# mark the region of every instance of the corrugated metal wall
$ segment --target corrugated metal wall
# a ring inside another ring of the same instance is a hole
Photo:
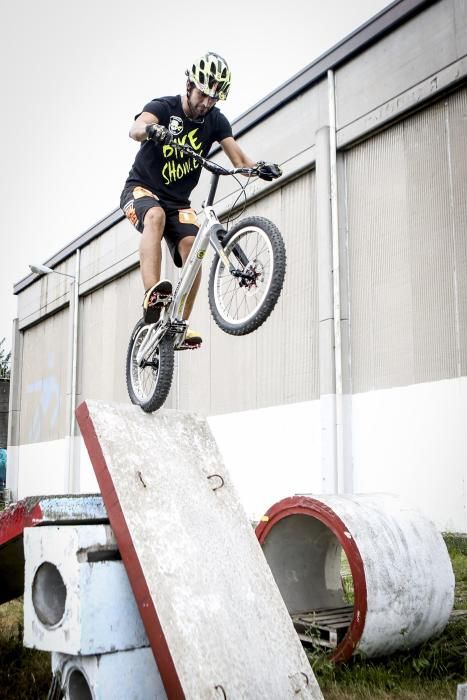
[[[465,375],[467,370],[466,316],[467,306],[467,165],[465,157],[467,138],[467,88],[458,92],[401,122],[348,151],[345,156],[348,229],[352,387],[354,393],[370,390],[430,381]]]
[[[129,402],[125,379],[125,354],[132,328],[141,316],[142,286],[139,270],[134,270],[82,298],[80,310],[80,325],[82,330],[79,334],[81,344],[78,354],[80,359],[77,402],[86,399],[98,399],[105,396],[107,400]]]
[[[27,329],[24,333],[22,364],[20,439],[20,445],[63,438],[67,431],[66,420],[67,412],[68,374],[69,370],[67,349],[69,340],[68,325],[68,310],[63,310]]]
[[[242,216],[254,215],[263,216],[275,222],[283,235],[287,250],[288,264],[285,283],[280,300],[267,322],[257,331],[247,336],[239,337],[228,335],[221,331],[210,317],[207,302],[207,284],[212,255],[207,259],[203,270],[204,278],[192,319],[192,325],[204,335],[205,343],[201,351],[177,353],[179,367],[171,397],[171,405],[211,415],[226,412],[246,410],[313,399],[319,396],[317,254],[315,208],[315,171],[307,173],[270,195],[249,206]]]

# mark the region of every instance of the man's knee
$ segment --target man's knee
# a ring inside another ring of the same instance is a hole
[[[178,250],[181,257],[184,262],[189,254],[193,245],[195,239],[194,235],[182,238],[178,244]]]
[[[162,232],[164,228],[165,224],[166,218],[164,210],[160,207],[151,207],[146,213],[144,219],[144,228],[154,231]]]

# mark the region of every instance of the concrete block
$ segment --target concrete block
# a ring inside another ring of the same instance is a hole
[[[457,686],[457,693],[456,700],[467,700],[467,683],[462,683]]]
[[[24,644],[28,647],[71,654],[97,654],[146,646],[148,642],[125,569],[120,557],[113,533],[109,525],[63,525],[28,528],[24,531],[25,565],[24,622]]]
[[[99,484],[111,525],[129,576],[167,694],[172,700],[210,698],[241,698],[245,700],[301,698],[322,699],[322,695],[284,603],[210,431],[206,420],[193,414],[166,410],[150,415],[144,414],[139,407],[88,401],[78,408],[77,417]]]
[[[59,670],[61,677],[61,686],[65,693],[65,700],[134,700],[168,700],[150,647],[117,652],[102,655],[80,656],[73,656],[56,653],[52,653],[52,670],[55,674]]]

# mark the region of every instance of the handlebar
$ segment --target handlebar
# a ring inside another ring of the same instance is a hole
[[[216,194],[218,182],[221,175],[234,175],[241,174],[249,176],[263,176],[263,179],[271,180],[281,176],[281,171],[278,166],[270,165],[270,171],[266,178],[260,168],[265,164],[260,162],[254,168],[245,167],[228,169],[218,164],[208,160],[198,153],[192,148],[186,144],[182,144],[172,141],[171,145],[176,151],[177,149],[190,156],[195,160],[199,162],[202,166],[213,174],[209,193],[206,201],[202,206],[212,206]],[[240,183],[243,193],[245,189]]]
[[[215,175],[219,176],[224,175],[231,175],[242,174],[252,176],[259,175],[259,170],[256,168],[247,168],[247,167],[228,169],[218,164],[203,157],[188,145],[172,142],[171,145],[174,149],[178,149],[197,160],[203,167]]]

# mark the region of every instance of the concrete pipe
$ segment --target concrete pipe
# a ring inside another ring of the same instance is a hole
[[[284,499],[271,507],[256,528],[256,533],[277,584],[298,631],[308,634],[321,635],[322,645],[330,648],[332,661],[346,661],[357,650],[368,657],[388,654],[404,648],[411,648],[442,632],[451,614],[454,597],[454,575],[444,540],[431,521],[415,510],[405,508],[395,496],[379,495],[297,497]],[[353,601],[345,599],[341,574],[342,553],[347,558],[353,584]]]

